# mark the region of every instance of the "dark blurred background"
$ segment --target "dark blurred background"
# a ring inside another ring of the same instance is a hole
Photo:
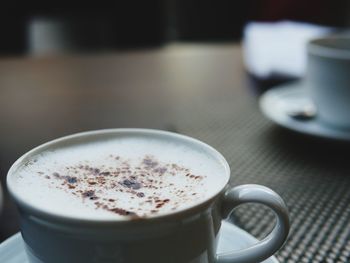
[[[349,25],[350,7],[349,0],[311,0],[307,1],[297,0],[240,0],[236,1],[226,0],[217,1],[211,0],[152,0],[147,1],[114,1],[114,3],[93,3],[85,2],[74,7],[72,3],[62,2],[60,9],[45,1],[28,1],[24,3],[17,1],[6,1],[1,4],[0,15],[0,55],[46,54],[48,53],[103,51],[129,48],[156,47],[171,41],[224,41],[241,40],[243,26],[249,21],[268,21],[289,20],[310,22],[315,24],[335,26],[340,28]]]

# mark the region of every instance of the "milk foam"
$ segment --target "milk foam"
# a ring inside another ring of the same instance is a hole
[[[111,138],[106,140],[70,144],[52,148],[33,156],[17,169],[11,176],[13,190],[25,200],[33,206],[51,213],[69,217],[102,220],[123,220],[133,217],[152,217],[166,214],[188,208],[210,197],[221,189],[226,182],[225,167],[213,157],[199,148],[191,147],[180,141],[174,141],[164,138],[146,138],[136,135],[135,136]]]

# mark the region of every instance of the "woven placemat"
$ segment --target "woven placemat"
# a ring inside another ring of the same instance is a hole
[[[182,107],[176,106],[172,122],[175,130],[203,140],[218,149],[230,163],[232,176],[231,185],[249,183],[263,184],[273,189],[283,197],[289,208],[292,225],[289,238],[285,245],[276,254],[277,258],[282,262],[350,262],[350,165],[348,159],[350,155],[350,145],[346,143],[340,143],[303,136],[279,128],[261,114],[257,106],[257,101],[251,100],[244,90],[238,90],[227,97],[222,97],[216,100],[196,100],[190,105],[186,102]],[[236,223],[241,227],[259,238],[266,236],[272,228],[274,223],[272,212],[261,206],[252,204],[243,206],[237,209],[234,214]]]
[[[349,143],[338,143],[295,134],[279,128],[261,114],[257,106],[257,102],[249,92],[241,59],[241,50],[238,45],[186,46],[172,47],[167,50],[108,57],[104,60],[83,60],[83,66],[68,59],[65,74],[52,74],[66,67],[48,65],[29,60],[15,67],[3,66],[3,91],[13,97],[23,98],[24,94],[30,94],[30,101],[41,94],[51,102],[57,101],[66,107],[47,107],[48,113],[37,117],[35,111],[24,114],[22,120],[16,107],[3,103],[5,120],[12,120],[2,126],[2,152],[0,170],[4,180],[8,167],[20,154],[43,141],[77,131],[106,127],[140,127],[163,128],[190,135],[208,143],[221,151],[230,164],[232,172],[232,185],[251,183],[263,184],[273,189],[283,197],[289,207],[292,226],[289,238],[284,247],[275,254],[281,262],[350,262],[350,147]],[[264,237],[273,227],[273,215],[266,209],[257,205],[244,205],[235,211],[234,216],[237,224],[259,238]],[[8,209],[3,214],[1,223],[4,238],[18,231],[13,203],[7,202]],[[18,123],[28,124],[27,116],[35,116],[29,120],[48,126],[43,129],[30,122],[32,127],[25,136]],[[86,83],[79,78],[71,83],[68,76],[80,74],[86,70],[92,74]],[[60,80],[64,81],[52,86],[58,88],[56,92],[46,92],[47,86]],[[41,73],[48,66],[48,74]],[[9,109],[13,109],[11,119],[9,113]],[[10,101],[4,94],[5,102]]]

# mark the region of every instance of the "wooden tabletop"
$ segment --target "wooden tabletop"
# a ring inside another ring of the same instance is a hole
[[[214,104],[220,106],[220,100],[229,100],[237,94],[245,96],[244,78],[240,47],[235,44],[200,45],[192,44],[172,44],[160,49],[110,53],[103,54],[50,57],[8,58],[0,60],[0,178],[4,188],[6,174],[11,164],[24,153],[34,147],[49,140],[65,135],[81,131],[106,128],[127,127],[141,127],[176,130],[176,123],[190,106],[196,108]],[[6,194],[4,208],[0,217],[0,242],[18,230],[18,216],[13,204]]]
[[[290,132],[280,128],[261,114],[257,106],[257,101],[250,91],[242,61],[242,49],[236,44],[197,45],[193,44],[172,44],[161,49],[114,53],[44,58],[9,58],[0,60],[0,176],[3,186],[7,170],[18,157],[35,146],[54,138],[81,131],[106,128],[127,127],[146,127],[175,131],[195,137],[208,143],[223,153],[231,167],[231,184],[258,183],[272,188],[283,197],[289,207],[292,225],[289,238],[285,245],[276,255],[281,262],[311,262],[315,263],[332,262],[350,263],[350,164],[347,157],[350,153],[350,143],[323,140]],[[263,238],[274,227],[273,215],[259,205],[245,205],[234,212],[236,224],[259,238]],[[18,216],[13,204],[6,195],[4,210],[0,217],[0,241],[18,231]]]

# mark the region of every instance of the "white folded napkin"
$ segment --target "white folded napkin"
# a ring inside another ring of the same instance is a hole
[[[304,23],[285,21],[281,22],[268,23],[252,22],[247,25],[244,30],[244,38],[243,42],[244,52],[244,61],[248,71],[258,77],[262,78],[266,78],[272,75],[283,75],[291,77],[303,77],[306,67],[306,45],[309,40],[328,34],[333,30],[329,27],[325,27]]]

